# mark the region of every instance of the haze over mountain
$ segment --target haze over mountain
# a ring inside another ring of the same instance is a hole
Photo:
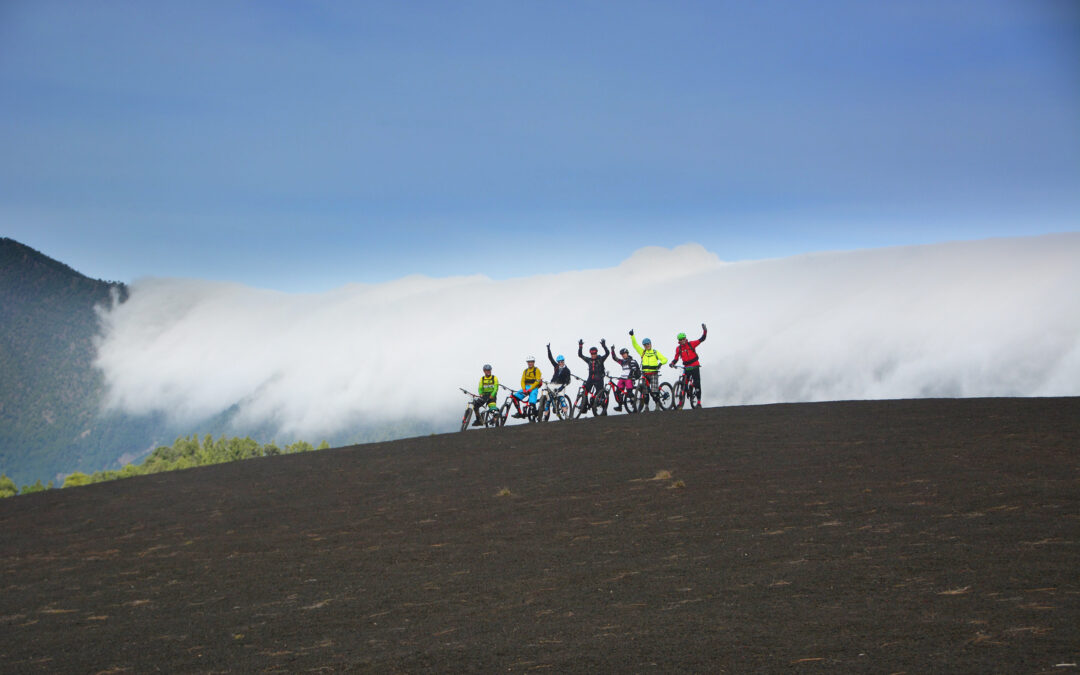
[[[492,363],[502,382],[516,387],[527,356],[536,356],[547,374],[546,342],[581,374],[583,365],[575,355],[578,339],[627,347],[631,327],[670,357],[678,330],[697,338],[703,321],[711,331],[701,349],[706,405],[885,398],[1080,395],[1080,232],[1058,235],[805,255],[782,259],[728,264],[699,245],[642,249],[617,267],[496,280],[480,275],[436,279],[417,275],[379,284],[353,284],[322,294],[287,294],[234,284],[182,279],[142,279],[132,284],[130,300],[103,312],[98,364],[106,378],[109,408],[132,414],[164,414],[179,424],[233,410],[235,422],[308,438],[341,432],[359,421],[421,419],[448,430],[465,402],[457,387],[474,387],[484,362]]]

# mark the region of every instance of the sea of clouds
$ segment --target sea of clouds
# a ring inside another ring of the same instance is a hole
[[[149,277],[132,283],[128,301],[101,309],[97,361],[107,384],[109,408],[132,414],[165,413],[173,424],[192,424],[231,409],[237,428],[273,428],[285,436],[322,439],[368,424],[414,418],[452,429],[466,400],[457,387],[475,390],[484,362],[492,363],[502,382],[517,386],[527,356],[536,356],[546,376],[551,373],[544,344],[565,355],[575,373],[584,374],[576,343],[629,346],[629,328],[670,357],[680,330],[697,339],[701,322],[709,326],[708,340],[699,348],[706,406],[883,398],[1080,395],[1080,232],[1058,235],[805,255],[782,259],[728,263],[698,245],[642,249],[616,267],[498,280],[479,275],[445,278],[414,276],[379,284],[354,284],[321,294],[290,294],[229,283]],[[674,380],[677,371],[664,369],[666,379]]]

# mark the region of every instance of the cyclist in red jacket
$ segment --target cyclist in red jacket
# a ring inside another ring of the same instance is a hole
[[[674,356],[669,363],[670,367],[675,368],[677,363],[681,358],[685,367],[688,383],[688,387],[693,386],[696,391],[697,400],[701,401],[700,365],[696,349],[706,339],[707,333],[706,324],[701,324],[703,332],[699,340],[689,341],[685,333],[679,333],[677,337],[678,343]]]

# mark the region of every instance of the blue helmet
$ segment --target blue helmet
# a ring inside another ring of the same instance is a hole
[[[565,360],[564,356],[560,354],[556,358],[556,362],[564,362]]]
[[[645,345],[650,345],[652,344],[651,339],[647,338],[646,338],[642,340],[642,344]]]

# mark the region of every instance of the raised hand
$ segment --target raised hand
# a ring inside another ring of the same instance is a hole
[[[630,329],[629,334],[630,336],[634,336],[634,330],[632,329]]]
[[[706,325],[707,324],[702,323],[701,326],[703,330],[703,331],[707,330]]]

